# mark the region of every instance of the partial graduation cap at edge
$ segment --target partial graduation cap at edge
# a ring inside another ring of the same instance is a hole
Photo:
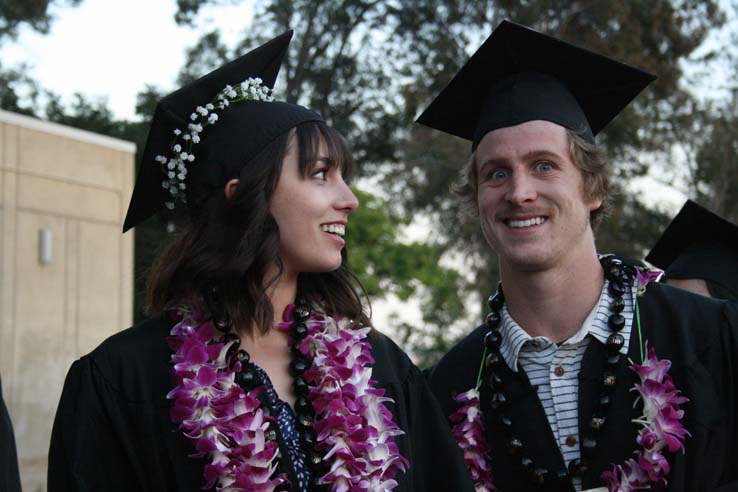
[[[509,21],[504,20],[499,25],[417,120],[420,124],[472,141],[474,151],[485,134],[496,129],[514,126],[533,120],[546,120],[581,133],[590,143],[594,143],[594,137],[649,84],[656,79],[654,75]]]
[[[702,279],[714,282],[731,292],[738,300],[738,225],[734,224],[691,200],[688,200],[664,231],[654,247],[646,257],[646,261],[665,271],[664,278],[669,279]]]
[[[229,63],[164,97],[157,104],[153,117],[135,186],[123,228],[124,233],[161,210],[169,197],[168,191],[162,187],[164,173],[156,155],[170,155],[175,129],[186,130],[191,115],[197,106],[204,106],[228,85],[236,85],[249,78],[261,78],[264,86],[273,87],[293,34],[290,30]],[[228,180],[238,177],[242,168],[271,142],[294,126],[307,121],[323,121],[320,115],[303,107],[285,102],[249,100],[236,103],[219,111],[217,124],[204,128],[201,142],[192,148],[197,160],[187,165],[187,204],[196,203],[201,196],[190,196],[196,193],[202,195],[225,185]]]

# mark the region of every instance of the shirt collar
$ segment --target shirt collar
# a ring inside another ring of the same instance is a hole
[[[500,329],[502,337],[500,345],[500,351],[507,364],[516,373],[518,369],[518,360],[521,349],[527,344],[538,342],[544,347],[552,343],[547,337],[531,337],[511,316],[505,303],[501,311],[502,319]],[[599,299],[578,331],[571,337],[562,343],[562,345],[576,344],[582,341],[588,334],[605,345],[607,338],[613,333],[608,324],[608,319],[610,315],[610,306],[613,299],[608,290],[609,281],[605,280]],[[637,283],[633,282],[623,297],[625,306],[621,314],[625,319],[625,326],[620,333],[624,339],[624,343],[620,350],[620,354],[627,354],[629,346],[631,329],[634,315],[634,300],[637,294]]]

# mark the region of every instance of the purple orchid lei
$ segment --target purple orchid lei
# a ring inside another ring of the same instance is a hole
[[[370,346],[366,339],[371,327],[356,327],[347,319],[333,318],[323,314],[314,314],[306,323],[309,334],[300,342],[300,352],[314,362],[303,375],[310,386],[310,399],[316,413],[317,448],[326,454],[324,460],[330,460],[330,469],[317,483],[330,485],[331,492],[390,492],[398,486],[395,476],[398,471],[405,472],[410,464],[399,452],[393,437],[405,433],[392,421],[392,416],[385,404],[394,400],[384,396],[385,391],[375,387],[377,381],[371,380],[373,359],[370,353]],[[289,306],[284,314],[284,321],[277,329],[289,330],[293,306]]]
[[[181,306],[175,311],[180,320],[172,328],[168,342],[174,352],[173,357],[175,386],[166,397],[175,400],[170,417],[193,443],[196,451],[193,457],[208,457],[209,461],[204,468],[205,489],[215,488],[218,492],[272,492],[288,480],[283,474],[275,474],[279,453],[278,443],[265,437],[271,418],[264,415],[259,398],[261,387],[245,392],[235,381],[235,373],[242,370],[238,361],[231,370],[226,359],[227,350],[234,342],[215,342],[216,330],[211,322],[203,322],[199,313],[193,307]]]
[[[489,459],[490,451],[486,438],[485,429],[482,419],[479,390],[477,386],[465,392],[454,396],[454,400],[459,402],[463,405],[448,418],[454,423],[452,432],[461,450],[475,486],[475,492],[489,492],[497,490],[493,484],[493,478]]]
[[[676,388],[668,371],[671,366],[671,360],[658,358],[653,347],[649,348],[645,357],[642,343],[642,364],[632,363],[630,367],[639,377],[640,381],[634,385],[633,391],[637,391],[643,403],[643,415],[633,422],[641,425],[636,441],[639,447],[634,453],[635,457],[602,473],[601,477],[609,492],[628,492],[666,486],[670,465],[664,454],[667,449],[672,453],[684,449],[683,441],[689,433],[680,422],[684,415],[680,405],[688,401]],[[487,492],[495,490],[490,463],[490,449],[486,439],[480,403],[481,366],[476,387],[453,397],[463,405],[449,417],[454,424],[452,430],[474,482],[476,492]],[[658,278],[662,272],[637,270],[638,296],[643,296],[648,283]],[[640,322],[636,303],[637,324],[640,338]]]
[[[207,457],[209,461],[204,468],[205,489],[215,488],[217,492],[272,492],[288,481],[285,475],[276,473],[280,456],[278,444],[265,435],[274,418],[264,415],[259,398],[262,386],[246,392],[235,382],[235,374],[241,370],[240,361],[230,365],[225,356],[233,342],[222,342],[220,334],[210,321],[204,321],[195,307],[183,305],[175,310],[177,320],[167,341],[174,352],[173,357],[175,386],[166,397],[175,401],[170,417],[193,443],[196,451],[193,457]],[[394,478],[397,471],[406,471],[409,462],[401,456],[393,437],[402,434],[384,403],[391,401],[371,378],[373,360],[366,337],[371,328],[352,328],[350,323],[315,313],[306,323],[309,332],[300,345],[300,351],[314,361],[303,375],[311,386],[309,398],[316,411],[316,430],[319,449],[326,451],[325,458],[331,464],[328,473],[319,479],[319,483],[330,485],[331,492],[390,492],[398,485]],[[289,329],[293,304],[285,312],[285,321],[278,328]]]
[[[689,400],[680,395],[668,373],[671,363],[668,359],[659,360],[652,346],[648,351],[648,356],[642,364],[632,364],[630,368],[638,374],[640,381],[634,387],[643,403],[643,415],[634,421],[642,425],[637,438],[640,448],[635,451],[635,458],[631,458],[621,465],[613,465],[611,470],[603,472],[601,476],[610,491],[625,492],[648,488],[652,486],[663,487],[667,485],[666,477],[670,470],[670,466],[663,452],[666,448],[671,453],[684,449],[683,440],[689,433],[680,422],[685,413],[679,406]]]

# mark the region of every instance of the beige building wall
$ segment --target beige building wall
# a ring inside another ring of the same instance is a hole
[[[73,360],[88,352],[108,336],[133,322],[133,233],[121,234],[123,217],[133,188],[135,144],[0,110],[0,373],[5,397],[15,429],[23,490],[29,492],[46,490],[46,467],[50,432],[66,372]],[[44,260],[41,254],[45,245],[49,254]]]

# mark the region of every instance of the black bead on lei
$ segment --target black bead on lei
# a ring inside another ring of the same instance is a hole
[[[570,462],[567,468],[553,472],[537,466],[525,453],[525,446],[519,438],[514,435],[511,416],[509,412],[508,398],[505,393],[502,380],[497,372],[506,364],[500,352],[500,346],[502,338],[500,331],[502,317],[500,312],[505,302],[501,283],[496,293],[489,297],[488,302],[491,311],[484,321],[490,331],[486,334],[484,341],[486,351],[485,368],[487,384],[492,388],[490,405],[499,415],[498,424],[500,429],[507,437],[506,446],[508,453],[515,457],[523,470],[527,472],[532,482],[543,487],[550,481],[569,480],[573,477],[581,477],[589,470],[590,464],[597,450],[597,435],[605,424],[611,401],[611,395],[618,382],[615,372],[622,359],[620,351],[624,344],[624,338],[619,332],[625,327],[626,321],[621,313],[625,306],[624,296],[634,280],[637,271],[614,256],[605,256],[600,259],[608,284],[608,291],[613,298],[608,319],[608,326],[613,332],[606,341],[606,355],[605,370],[601,379],[601,392],[595,412],[590,421],[587,429],[581,429],[580,444],[581,457]]]

